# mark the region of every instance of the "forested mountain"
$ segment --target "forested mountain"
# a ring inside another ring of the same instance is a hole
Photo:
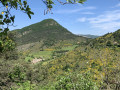
[[[16,40],[18,44],[18,45],[22,45],[35,42],[46,41],[46,40],[48,41],[52,41],[67,40],[71,40],[69,39],[74,40],[77,38],[80,38],[82,42],[83,41],[87,39],[86,38],[78,36],[73,34],[65,28],[63,27],[54,20],[52,19],[48,19],[41,21],[41,22],[34,24],[31,25],[18,30],[14,30],[13,32],[16,32],[17,39]]]

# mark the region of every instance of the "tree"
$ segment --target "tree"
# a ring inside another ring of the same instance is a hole
[[[106,44],[106,46],[112,46],[111,40],[110,42],[109,40]]]
[[[0,9],[2,10],[3,8],[3,10],[0,15],[0,27],[1,25],[0,30],[0,52],[5,50],[3,50],[4,45],[3,40],[6,40],[8,38],[7,35],[7,34],[9,30],[9,26],[13,25],[11,26],[15,25],[14,24],[15,15],[13,15],[11,14],[11,10],[14,9],[22,11],[22,12],[27,14],[30,19],[31,19],[31,15],[35,15],[34,14],[31,10],[31,9],[28,4],[27,1],[28,0],[0,0],[0,6],[1,4]],[[55,3],[53,0],[42,0],[43,2],[46,6],[47,10],[45,10],[44,14],[46,14],[51,11],[52,7]],[[66,4],[74,4],[79,3],[83,4],[86,0],[65,0],[65,2],[60,1],[62,0],[56,0],[63,5]]]

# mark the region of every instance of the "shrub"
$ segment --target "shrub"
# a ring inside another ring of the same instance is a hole
[[[83,74],[79,74],[75,75],[71,75],[62,77],[60,77],[55,85],[55,89],[58,90],[98,90],[98,88],[95,82],[93,82],[89,74],[81,75]]]

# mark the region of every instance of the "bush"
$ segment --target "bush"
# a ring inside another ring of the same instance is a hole
[[[98,90],[98,88],[95,82],[93,82],[89,74],[81,75],[83,74],[79,74],[75,75],[71,75],[62,77],[60,77],[55,85],[55,89],[58,90]]]

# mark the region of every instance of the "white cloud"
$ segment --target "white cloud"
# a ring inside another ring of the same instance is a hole
[[[120,7],[120,3],[115,6],[116,7]]]
[[[89,23],[93,29],[94,28],[103,29],[103,30],[112,31],[116,29],[119,29],[120,27],[120,10],[116,10],[112,11],[109,11],[105,12],[102,14],[93,18],[87,18],[83,17],[82,20],[85,22],[85,21]],[[77,21],[82,22],[80,21],[81,19],[80,17]]]
[[[114,6],[110,8],[119,8],[120,7],[120,3],[119,3]]]
[[[99,28],[105,30],[111,31],[115,29],[116,28],[120,28],[120,22],[107,22],[109,23],[97,24],[92,25],[93,28]]]
[[[55,11],[55,13],[64,14],[62,13],[66,14],[75,13],[85,10],[92,10],[97,8],[95,7],[90,6],[88,7],[83,7],[85,8],[81,7],[80,9],[69,9],[59,10]]]
[[[120,20],[120,10],[115,10],[113,11],[108,11],[106,12],[102,15],[97,16],[97,17],[87,19],[91,22],[89,23],[95,23],[93,24],[98,23],[112,22],[113,21]]]
[[[88,19],[84,17],[82,18],[80,18],[76,21],[83,22],[84,22]]]

